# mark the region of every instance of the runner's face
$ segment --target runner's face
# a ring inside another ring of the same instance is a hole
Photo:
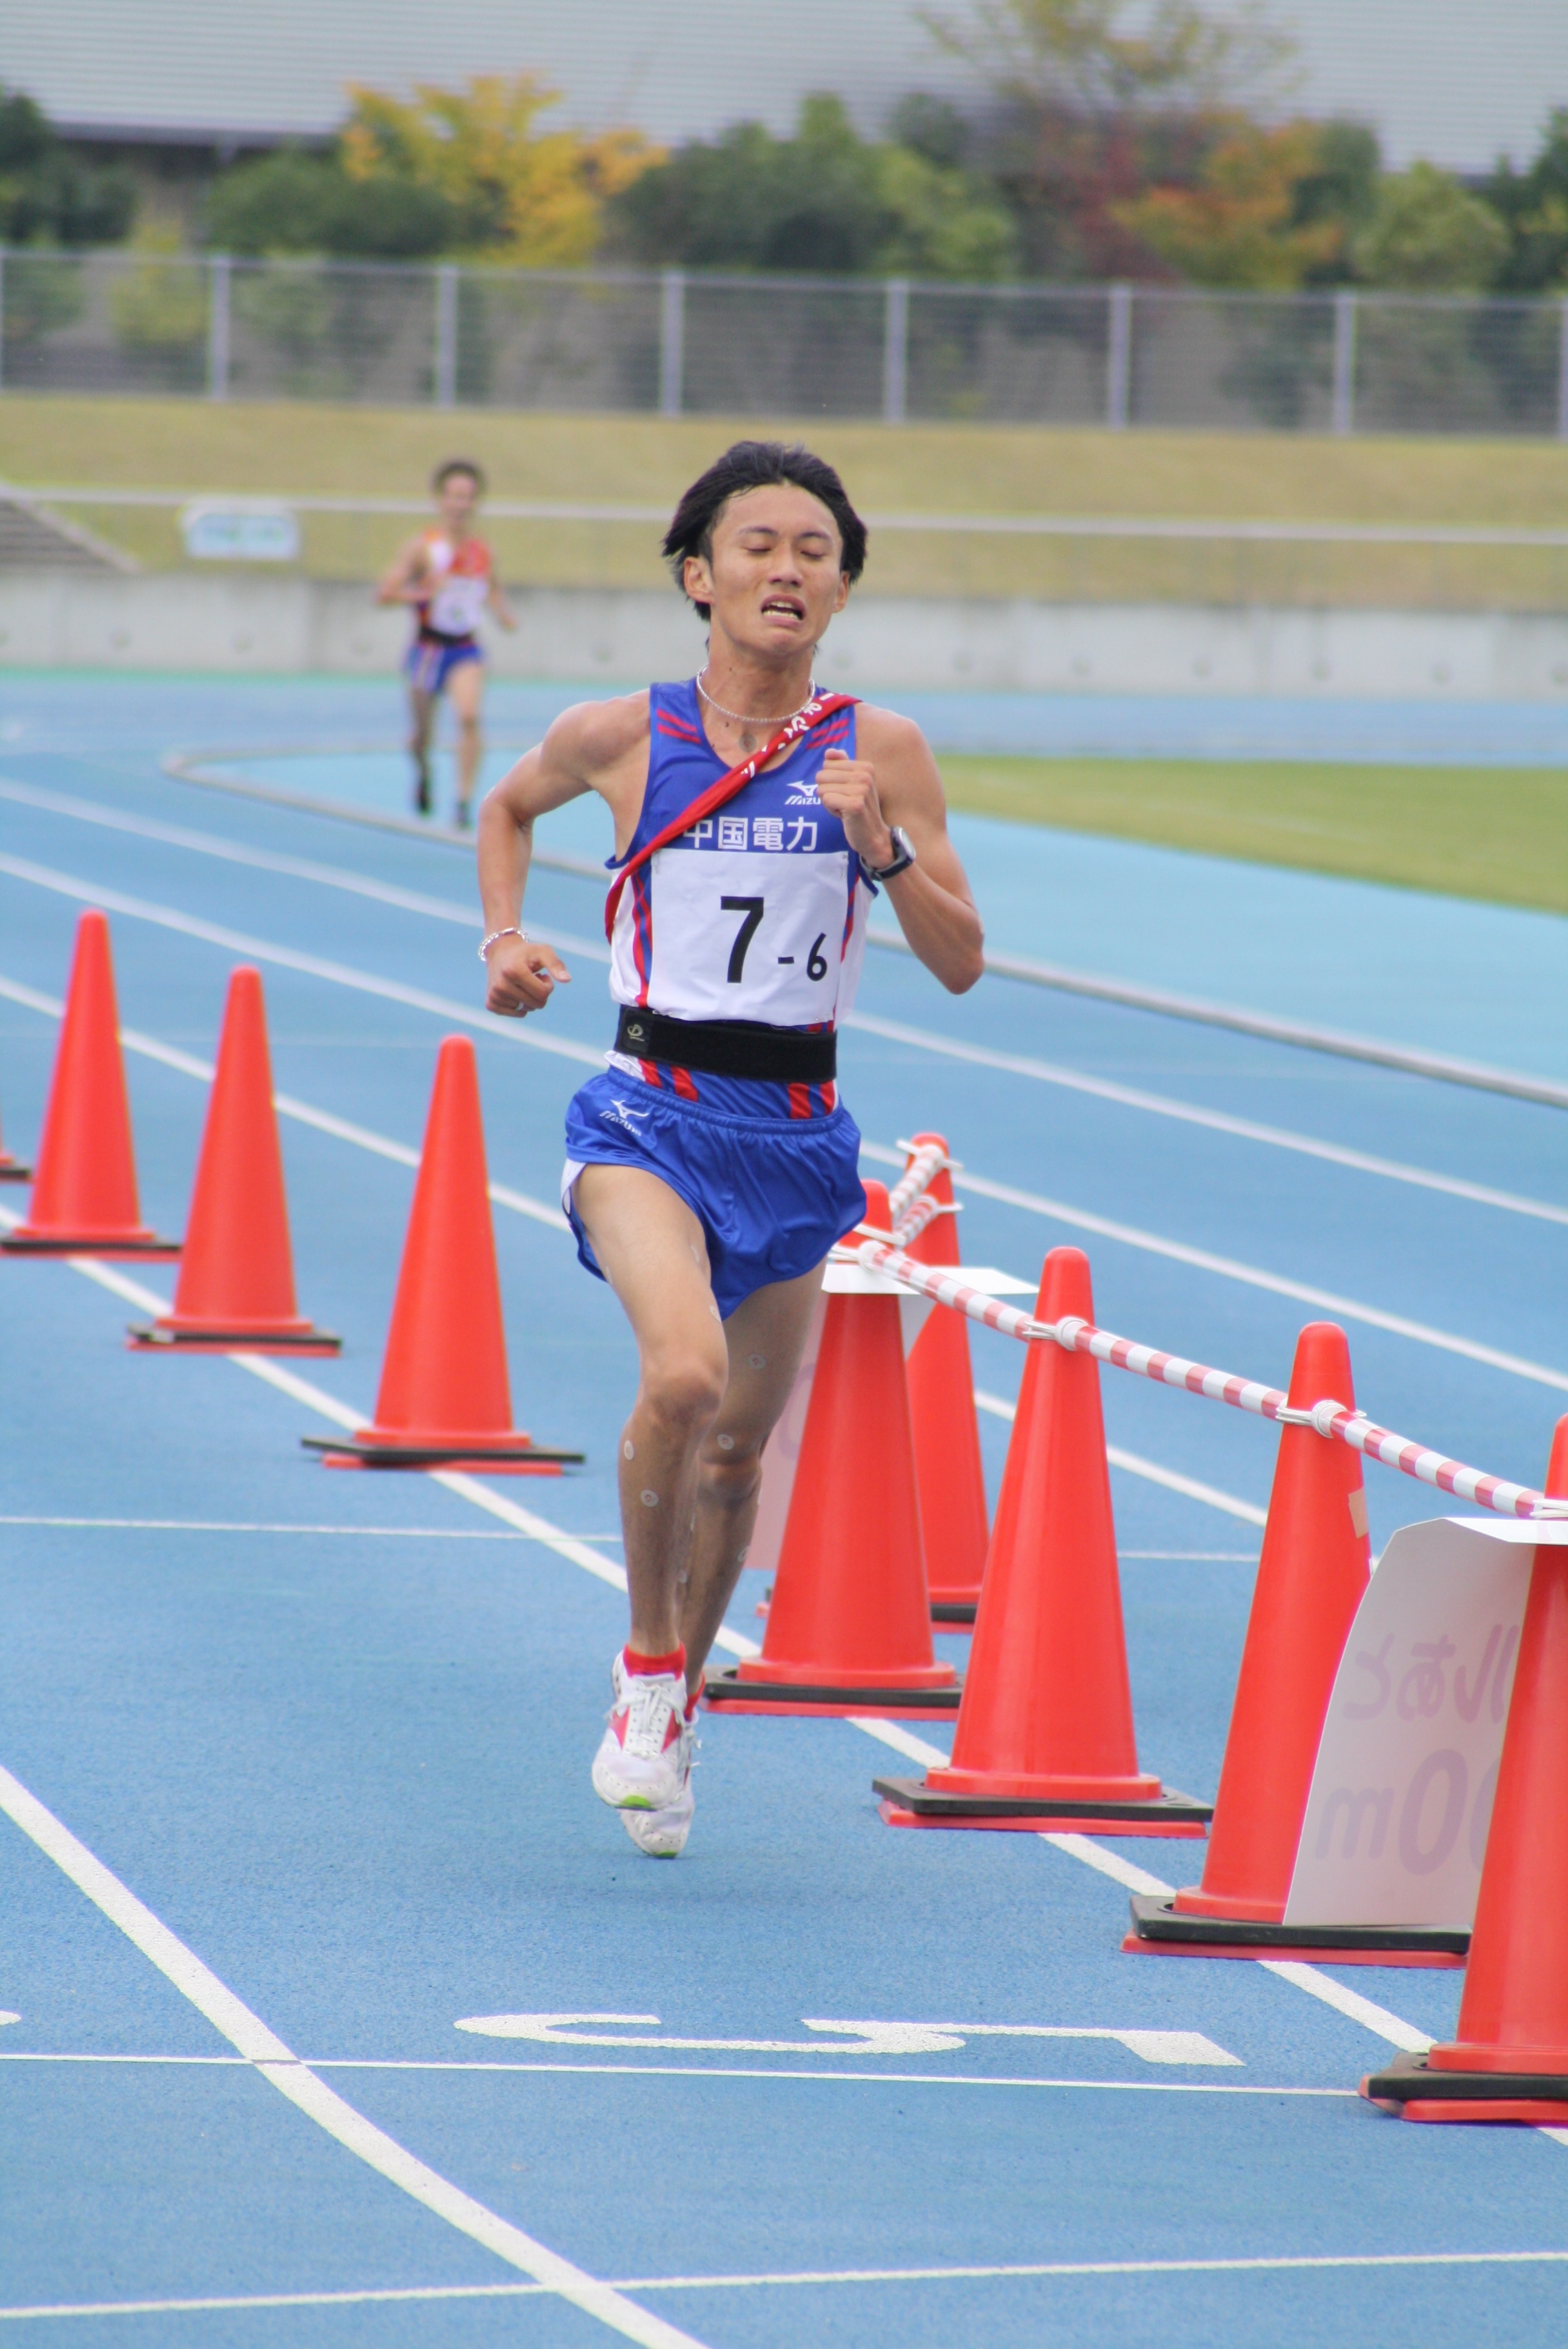
[[[457,473],[449,477],[439,491],[439,506],[442,520],[449,529],[460,534],[471,524],[478,501],[478,488],[472,478],[465,473]]]
[[[714,527],[712,559],[688,558],[685,574],[688,594],[712,605],[715,623],[735,646],[762,657],[786,657],[813,647],[848,596],[848,584],[841,568],[841,540],[830,511],[811,494],[793,485],[769,485],[736,495],[722,510]]]

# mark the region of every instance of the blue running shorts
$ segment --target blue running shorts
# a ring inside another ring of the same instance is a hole
[[[826,1114],[795,1118],[762,1105],[785,1097],[785,1087],[757,1082],[760,1114],[746,1115],[692,1101],[611,1068],[585,1082],[568,1105],[562,1198],[583,1266],[603,1278],[571,1195],[578,1173],[588,1164],[631,1165],[657,1175],[690,1207],[704,1229],[715,1300],[724,1319],[761,1287],[799,1277],[814,1268],[866,1212],[858,1170],[860,1132],[841,1102]],[[731,1100],[742,1090],[738,1080],[725,1086]]]
[[[453,669],[467,663],[484,660],[483,648],[475,638],[445,640],[418,636],[409,647],[402,667],[411,685],[418,691],[434,696],[442,693]]]

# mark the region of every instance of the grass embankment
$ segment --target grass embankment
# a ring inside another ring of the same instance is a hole
[[[978,813],[1568,915],[1568,772],[1535,769],[1499,770],[1288,763],[943,757],[943,773],[952,805]]]
[[[897,429],[832,421],[375,409],[318,404],[48,397],[10,393],[0,404],[0,476],[20,483],[280,494],[419,495],[435,462],[459,450],[485,463],[498,498],[668,506],[720,447],[741,432],[804,437],[841,466],[856,501],[867,512],[1006,513],[1542,527],[1568,526],[1568,448],[1545,442],[1371,439],[917,425]],[[1561,550],[1336,547],[1026,540],[882,533],[874,537],[868,591],[1110,600],[1542,609],[1568,604],[1568,563]],[[490,530],[508,577],[519,584],[652,585],[661,578],[652,525],[494,523]],[[397,518],[309,516],[304,521],[304,567],[316,575],[366,578],[386,562],[410,524]],[[71,514],[154,568],[182,559],[172,512],[72,507]]]

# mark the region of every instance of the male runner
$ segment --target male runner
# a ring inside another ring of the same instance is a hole
[[[616,1048],[569,1105],[563,1198],[585,1267],[608,1279],[630,1319],[639,1349],[641,1385],[620,1444],[619,1481],[631,1604],[630,1639],[613,1664],[614,1703],[592,1781],[645,1853],[677,1855],[691,1825],[694,1723],[707,1656],[737,1581],[755,1516],[763,1446],[790,1392],[828,1248],[864,1215],[856,1128],[835,1092],[835,1029],[848,1010],[861,957],[868,896],[883,887],[912,948],[951,992],[969,988],[982,974],[982,926],[945,827],[943,786],[918,728],[891,712],[814,694],[813,654],[863,566],[868,534],[831,467],[802,448],[741,441],[687,490],[664,542],[676,579],[709,626],[707,663],[696,679],[567,711],[483,802],[478,833],[490,1009],[519,1017],[543,1010],[570,973],[557,953],[519,927],[535,818],[593,789],[615,820],[614,871],[624,874],[612,932],[611,992],[621,1007]],[[694,799],[751,760],[760,768],[734,796],[683,827]],[[797,730],[778,756],[758,759],[791,716]]]
[[[490,550],[471,530],[486,481],[477,463],[456,458],[441,465],[432,481],[440,519],[405,544],[377,592],[379,605],[409,604],[417,615],[416,635],[404,661],[411,708],[410,751],[415,766],[414,805],[422,816],[431,812],[430,745],[437,703],[443,689],[449,693],[458,721],[456,823],[466,828],[482,749],[480,724],[484,655],[475,631],[487,607],[509,632],[518,625],[494,572]]]

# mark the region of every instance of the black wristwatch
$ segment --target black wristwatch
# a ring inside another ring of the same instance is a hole
[[[889,827],[895,853],[892,860],[882,868],[872,867],[862,856],[859,859],[863,873],[869,880],[882,885],[916,864],[916,852],[906,833],[897,824]]]

